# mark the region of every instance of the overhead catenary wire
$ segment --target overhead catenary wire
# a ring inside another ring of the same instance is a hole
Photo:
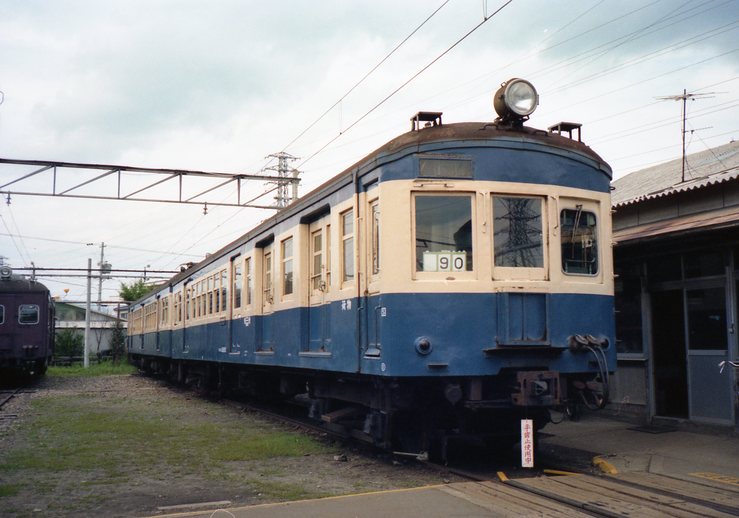
[[[360,79],[343,94],[340,98],[286,145],[283,147],[282,152],[284,152],[293,144],[297,141],[311,129],[321,120],[335,108],[345,99],[384,63],[412,37],[430,20],[444,7],[448,4],[450,0],[446,0],[437,8],[420,24],[407,36],[399,43]]]
[[[322,146],[318,150],[311,154],[302,162],[298,165],[298,169],[302,167],[339,138],[354,127],[390,99],[443,57],[447,54],[496,15],[513,2],[513,0],[507,0],[505,3],[488,16],[484,17],[484,19],[426,65],[414,74],[408,79],[352,123],[345,129]]]

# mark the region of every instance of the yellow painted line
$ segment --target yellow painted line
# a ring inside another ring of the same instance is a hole
[[[597,467],[600,471],[604,473],[613,475],[618,474],[618,471],[614,465],[600,457],[597,456],[592,459],[592,464]]]
[[[732,485],[739,486],[739,477],[737,477],[726,475],[708,472],[697,472],[688,474],[691,476],[702,478],[720,482]]]
[[[396,489],[340,495],[314,499],[307,499],[260,504],[237,507],[230,507],[226,509],[217,509],[223,511],[235,512],[244,511],[250,509],[261,509],[289,505],[293,505],[311,502],[336,500],[371,495],[410,492],[441,488],[447,486],[447,484],[438,484],[434,485],[423,486],[412,488]],[[209,511],[194,511],[166,514],[161,514],[151,515],[151,518],[172,518],[194,516],[205,514]]]
[[[501,471],[498,471],[497,474],[498,477],[501,482],[505,482],[509,480],[505,473]]]
[[[543,469],[543,473],[548,475],[563,476],[569,476],[580,475],[577,473],[559,470],[547,469]]]

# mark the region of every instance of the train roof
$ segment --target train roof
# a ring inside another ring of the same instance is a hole
[[[401,154],[421,152],[424,146],[436,142],[451,142],[498,141],[505,145],[517,147],[524,143],[538,145],[544,148],[557,149],[591,163],[611,177],[611,169],[605,161],[587,145],[581,142],[554,132],[524,126],[518,127],[505,126],[490,122],[461,122],[463,123],[438,124],[401,134],[367,155],[354,164],[251,229],[241,236],[210,255],[203,260],[173,277],[166,285],[177,283],[220,258],[225,254],[249,241],[281,221],[292,217],[314,204],[330,192],[351,182],[355,174],[361,175],[389,161],[396,160]],[[151,293],[143,299],[150,298]]]
[[[24,277],[17,275],[13,275],[9,278],[0,278],[0,293],[10,292],[17,293],[21,292],[30,293],[36,292],[41,293],[50,291],[45,285],[37,281],[33,281]]]

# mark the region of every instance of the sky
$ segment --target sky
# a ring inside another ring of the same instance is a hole
[[[582,140],[609,162],[616,177],[681,156],[681,102],[667,98],[687,92],[697,95],[687,102],[687,152],[698,152],[739,138],[739,0],[410,0],[261,2],[245,0],[0,0],[0,158],[56,161],[258,174],[275,163],[267,155],[284,151],[298,158],[290,164],[301,172],[301,193],[306,193],[410,128],[409,118],[418,111],[442,111],[444,122],[493,121],[492,94],[507,79],[518,76],[532,82],[540,94],[540,104],[527,125],[544,129],[563,120],[582,123]],[[86,268],[89,257],[96,267],[105,242],[105,259],[116,269],[176,270],[183,262],[199,260],[247,231],[274,211],[248,208],[210,207],[205,215],[202,206],[18,196],[0,200],[0,256],[13,267]],[[76,276],[41,279],[60,299],[84,300],[87,280]],[[121,283],[136,279],[119,277],[103,282],[102,300],[116,299]],[[0,185],[30,171],[27,167],[1,165]],[[26,186],[49,191],[48,176]],[[246,191],[259,194],[269,187],[254,182]]]

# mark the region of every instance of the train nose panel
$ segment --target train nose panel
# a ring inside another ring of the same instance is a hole
[[[529,293],[502,293],[499,298],[497,321],[498,325],[498,332],[497,341],[498,345],[548,345],[548,298],[547,294]]]

